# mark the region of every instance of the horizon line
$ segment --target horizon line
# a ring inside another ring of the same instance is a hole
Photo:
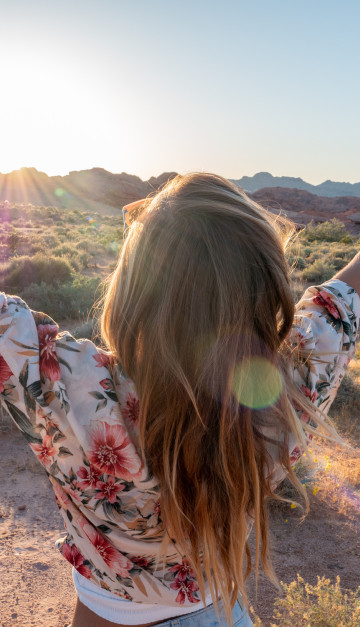
[[[22,166],[8,172],[0,172],[0,176],[5,176],[19,172],[22,170],[34,170],[40,174],[43,174],[49,178],[63,178],[70,175],[70,174],[84,172],[90,172],[93,170],[100,170],[115,175],[122,175],[133,176],[144,182],[148,181],[152,178],[158,178],[164,174],[171,174],[175,172],[175,170],[165,170],[157,175],[153,175],[146,179],[141,178],[139,175],[126,172],[127,171],[117,172],[113,172],[101,166],[92,166],[94,167],[75,170],[70,170],[65,174],[59,174],[51,175],[44,171],[39,169],[34,166]],[[329,182],[334,183],[352,185],[356,185],[360,183],[360,181],[355,181],[355,182],[326,179],[317,184],[310,183],[301,177],[300,176],[284,175],[274,175],[270,172],[265,170],[261,170],[252,175],[243,175],[237,178],[233,177],[224,177],[231,181],[238,181],[244,178],[252,179],[256,176],[261,175],[268,175],[273,178],[284,178],[297,179],[313,187],[317,187]],[[193,171],[206,172],[206,170],[191,170]],[[176,172],[176,174],[181,174],[180,172]]]

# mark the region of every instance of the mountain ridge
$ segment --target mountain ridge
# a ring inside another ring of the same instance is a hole
[[[140,177],[123,172],[117,174],[96,167],[89,170],[71,171],[67,175],[49,177],[46,173],[40,172],[35,168],[23,168],[7,174],[0,174],[0,201],[38,205],[46,207],[51,206],[66,209],[80,209],[90,214],[95,212],[100,214],[118,216],[123,205],[145,197],[161,188],[166,182],[175,176],[176,172],[165,172],[144,182]],[[340,218],[352,232],[360,232],[360,184],[325,182],[317,186],[308,184],[300,178],[282,177],[274,177],[268,173],[259,173],[251,177],[245,177],[232,181],[241,187],[253,198],[265,207],[276,213],[282,211],[298,224],[303,225],[311,221],[320,222],[335,217]],[[338,188],[345,184],[346,191],[351,185],[353,194],[320,195],[312,190],[329,188],[330,184]],[[279,179],[288,186],[274,185]],[[359,196],[355,193],[359,188]]]
[[[11,183],[16,182],[24,188],[24,179],[33,179],[36,188],[39,188],[39,183],[43,184],[45,191],[50,186],[56,185],[61,188],[61,184],[65,187],[70,186],[75,194],[78,187],[84,192],[84,180],[88,184],[95,181],[103,189],[105,184],[122,185],[124,197],[129,195],[130,201],[138,199],[133,197],[135,190],[147,195],[151,189],[157,189],[160,184],[175,176],[176,172],[165,172],[157,176],[153,176],[144,181],[139,176],[125,172],[119,173],[113,173],[101,167],[95,167],[83,170],[74,170],[63,176],[58,175],[49,176],[33,167],[26,167],[4,174],[0,172],[0,199],[4,200],[4,191],[12,187]],[[300,177],[274,176],[268,172],[259,172],[251,176],[244,176],[238,179],[229,179],[250,194],[264,188],[278,187],[290,189],[300,189],[321,196],[329,197],[346,196],[360,197],[360,182],[354,183],[327,180],[317,185],[310,184]]]
[[[277,177],[267,172],[259,172],[251,177],[245,176],[239,179],[230,179],[237,185],[241,187],[247,192],[252,193],[264,188],[279,187],[303,190],[321,196],[329,197],[346,196],[351,196],[360,197],[360,182],[354,183],[332,181],[329,179],[317,185],[310,184],[299,177],[287,177],[285,176]]]

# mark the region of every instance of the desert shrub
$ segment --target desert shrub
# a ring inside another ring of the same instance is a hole
[[[84,268],[88,268],[90,263],[91,257],[85,250],[84,252],[80,253],[79,256],[79,261],[83,269]]]
[[[101,244],[107,247],[115,242],[118,243],[122,242],[123,238],[123,227],[119,228],[117,225],[117,228],[109,229],[106,230],[106,232],[102,232],[99,239]]]
[[[66,256],[70,258],[73,257],[79,257],[79,253],[77,249],[73,246],[68,245],[63,243],[55,248],[53,251],[53,255],[60,257]]]
[[[315,225],[312,220],[309,225],[302,231],[301,236],[302,239],[309,242],[316,241],[338,242],[343,241],[346,243],[352,243],[354,240],[347,231],[344,224],[336,218],[334,218],[328,221]]]
[[[62,236],[66,237],[68,232],[69,231],[62,226],[56,226],[54,230],[55,230],[58,235],[58,236],[62,237]]]
[[[358,248],[354,246],[343,245],[343,243],[339,242],[341,243],[337,245],[333,243],[330,249],[332,253],[333,254],[337,257],[345,258],[348,262],[349,261],[353,258],[358,251]]]
[[[272,623],[271,627],[278,625],[282,627],[360,627],[360,587],[355,591],[342,591],[340,585],[340,578],[336,577],[336,583],[332,584],[329,579],[318,577],[316,585],[307,584],[298,574],[297,580],[287,584],[281,583],[285,596],[276,600],[275,605],[274,619],[280,622],[276,624]]]
[[[320,258],[318,258],[311,264],[303,270],[302,276],[305,281],[310,281],[323,282],[329,280],[336,272],[335,266],[331,263],[325,262]]]
[[[25,256],[13,258],[8,266],[3,276],[2,282],[5,290],[12,292],[16,292],[34,283],[38,284],[42,283],[49,284],[53,283],[57,285],[69,281],[72,273],[72,269],[68,261],[55,257],[38,254],[33,257]]]
[[[82,249],[83,250],[88,251],[91,246],[91,241],[90,241],[87,239],[81,239],[75,243],[78,249]],[[84,230],[82,229],[79,231],[81,232]]]
[[[29,243],[29,253],[43,253],[47,250],[48,246],[47,245],[46,238],[41,235],[36,235],[31,238],[31,239]]]
[[[69,281],[61,285],[49,285],[44,282],[39,285],[33,284],[22,290],[21,296],[28,304],[32,309],[45,312],[56,320],[65,318],[82,319],[88,316],[96,300],[100,295],[98,288],[101,279],[97,277],[88,277],[78,276]]]
[[[74,255],[70,257],[66,256],[60,257],[63,259],[67,261],[75,272],[77,272],[81,271],[84,267],[80,259],[80,255],[76,256]]]
[[[303,258],[298,255],[291,253],[290,252],[287,256],[287,260],[290,267],[290,268],[294,268],[300,270],[304,269],[306,266],[306,262]]]
[[[329,415],[340,433],[348,439],[354,442],[356,446],[359,446],[360,440],[360,385],[348,370],[343,379],[337,395],[330,408]],[[358,354],[356,359],[359,359]]]
[[[18,246],[21,240],[21,234],[14,228],[12,228],[9,234],[8,239],[8,245],[12,254],[15,254]]]
[[[354,239],[350,234],[347,234],[347,235],[341,238],[340,241],[340,242],[345,244],[349,244],[353,243]]]
[[[302,247],[302,252],[303,256],[307,257],[312,254],[313,250],[313,247],[305,246],[306,247]]]
[[[4,261],[4,260],[8,259],[8,248],[5,244],[1,243],[0,246],[0,261]]]
[[[335,255],[337,256],[332,257],[331,262],[333,266],[334,266],[336,271],[338,271],[347,265],[348,261],[346,258]]]

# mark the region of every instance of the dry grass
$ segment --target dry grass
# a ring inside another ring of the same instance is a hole
[[[319,576],[316,585],[307,584],[298,574],[297,579],[289,584],[281,583],[285,595],[275,602],[274,618],[277,622],[271,623],[271,627],[360,627],[360,586],[356,591],[342,590],[340,580],[338,576],[335,583],[331,583],[329,579]],[[255,627],[264,627],[262,621],[256,616],[251,607],[250,613]]]

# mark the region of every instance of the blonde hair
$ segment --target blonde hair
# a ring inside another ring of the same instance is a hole
[[[231,610],[240,591],[246,602],[244,583],[252,568],[247,540],[250,517],[254,520],[256,539],[256,574],[260,558],[264,571],[275,581],[269,554],[265,499],[272,496],[274,472],[281,464],[301,493],[303,489],[291,470],[289,456],[289,439],[292,434],[305,447],[304,431],[293,407],[293,399],[309,413],[314,413],[308,401],[295,390],[291,380],[286,339],[293,321],[294,307],[284,249],[292,230],[288,223],[272,216],[225,179],[211,174],[197,173],[176,177],[156,196],[147,200],[139,221],[132,225],[107,292],[102,319],[102,336],[129,376],[134,380],[140,401],[139,431],[143,452],[150,470],[159,481],[163,519],[170,537],[175,539],[178,550],[191,561],[203,596],[206,578],[216,607],[221,598],[227,620],[231,624]],[[266,385],[278,389],[274,398],[257,399],[257,390]],[[251,376],[263,378],[261,382],[251,380]]]

